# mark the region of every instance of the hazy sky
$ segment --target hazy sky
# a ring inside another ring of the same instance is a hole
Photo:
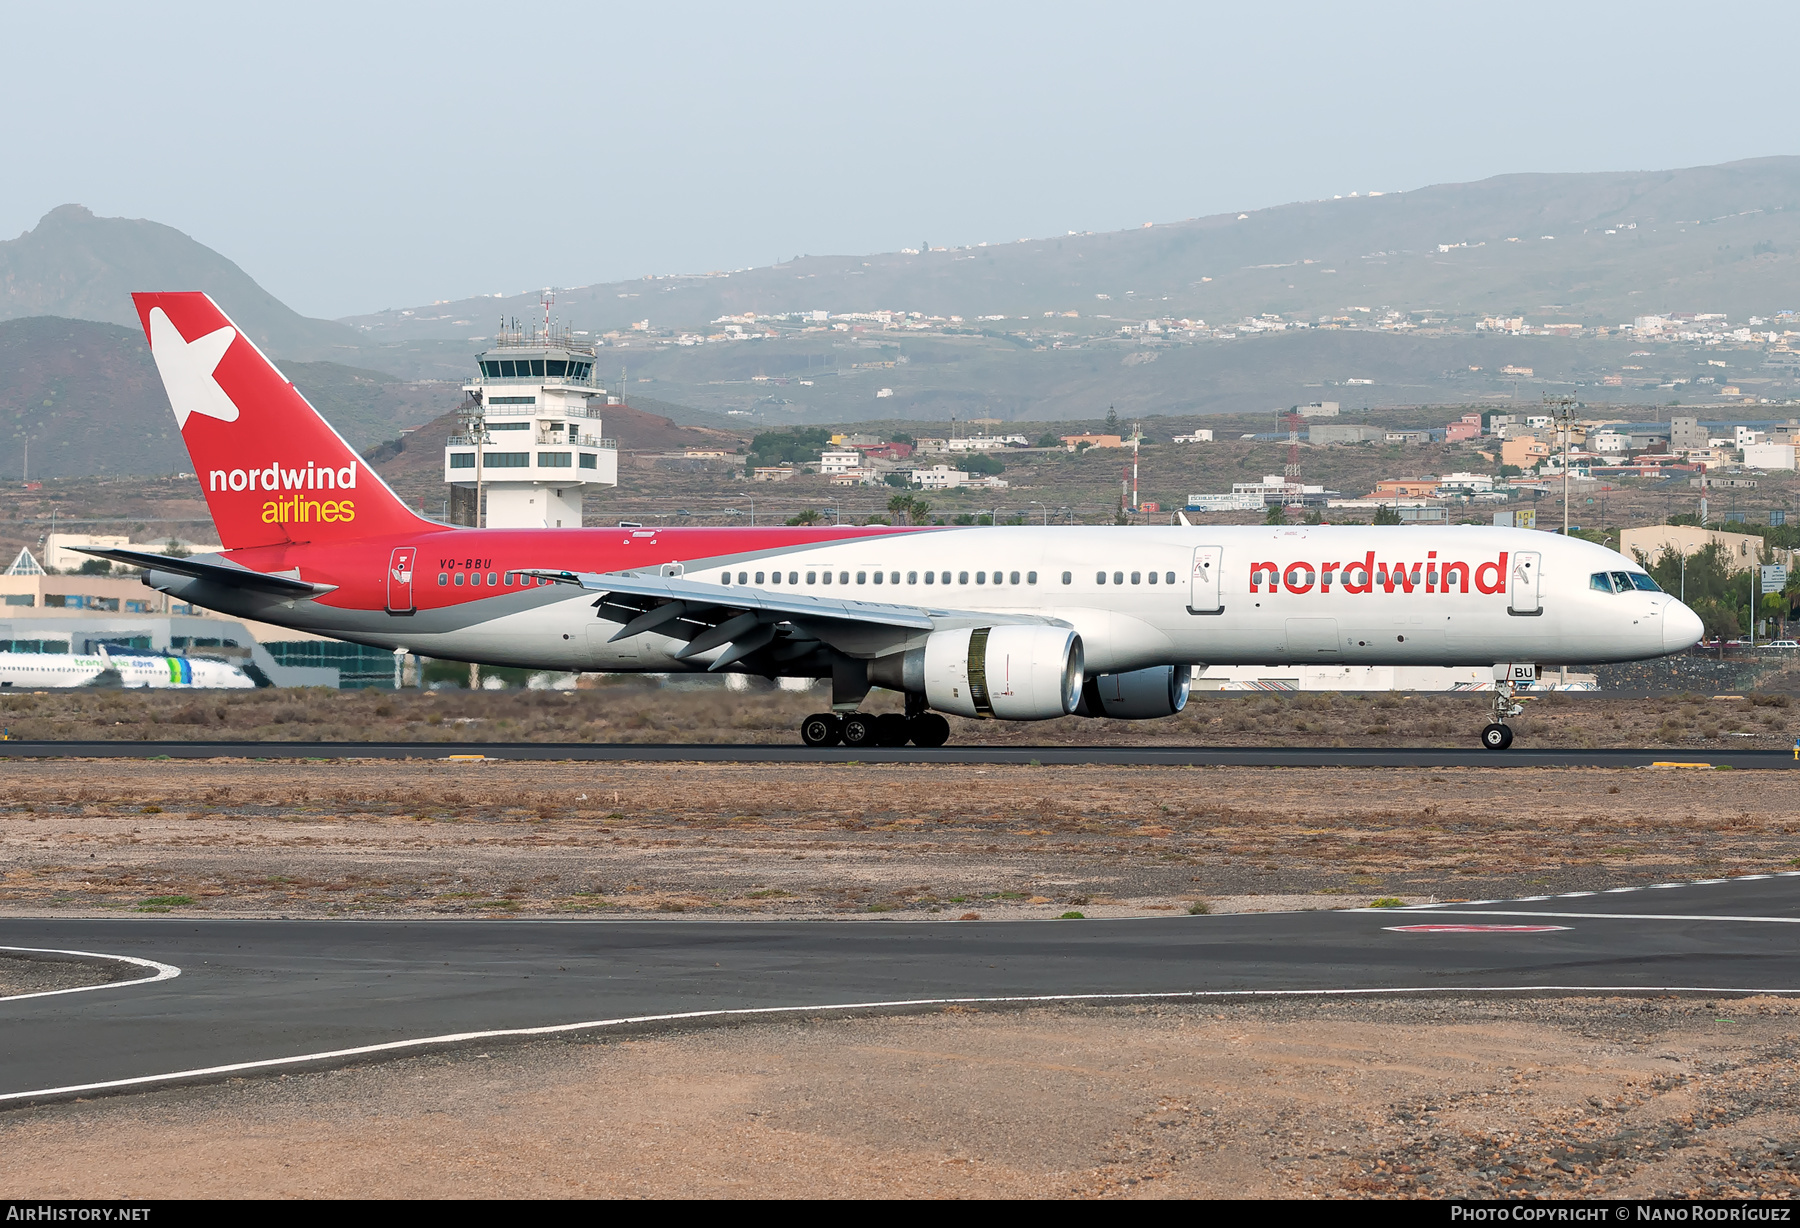
[[[0,177],[0,236],[19,234],[61,202],[165,222],[227,255],[297,310],[328,317],[470,295],[771,263],[801,253],[860,252],[1116,228],[1353,191],[1405,189],[1508,172],[1662,168],[1800,152],[1791,73],[1800,13],[1783,5],[1105,4],[429,4],[204,5],[169,3],[4,6],[6,173]]]

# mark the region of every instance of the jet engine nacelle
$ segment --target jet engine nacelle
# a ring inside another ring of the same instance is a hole
[[[1188,699],[1192,677],[1192,666],[1181,665],[1153,667],[1124,673],[1095,675],[1086,680],[1076,712],[1080,716],[1131,720],[1167,717],[1182,711]]]
[[[1051,719],[1070,714],[1078,704],[1084,679],[1084,657],[1080,636],[1070,629],[1036,625],[1006,625],[993,627],[934,632],[923,646],[923,684],[931,708],[963,716],[1025,721]]]

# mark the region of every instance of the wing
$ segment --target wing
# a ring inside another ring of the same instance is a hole
[[[333,591],[338,586],[305,582],[297,577],[257,572],[216,556],[175,557],[121,549],[76,549],[80,552],[143,569],[208,580],[228,586],[275,594],[287,598],[312,597]]]
[[[899,650],[934,630],[1010,624],[1066,625],[1057,620],[1037,615],[993,613],[813,596],[749,586],[723,586],[678,577],[538,571],[528,573],[601,594],[594,605],[599,617],[623,624],[611,638],[612,642],[650,631],[689,642],[673,655],[682,659],[727,646],[708,670],[717,670],[765,649],[773,650],[775,663],[798,660],[823,644],[854,657],[871,658]]]

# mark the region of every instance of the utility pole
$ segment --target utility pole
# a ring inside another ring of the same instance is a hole
[[[1578,404],[1574,397],[1564,396],[1552,397],[1546,394],[1543,399],[1546,406],[1552,407],[1562,443],[1563,495],[1563,535],[1568,537],[1570,530],[1570,481],[1569,462],[1572,434],[1573,415]]]

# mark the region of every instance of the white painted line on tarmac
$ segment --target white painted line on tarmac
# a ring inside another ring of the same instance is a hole
[[[1288,997],[1321,998],[1424,994],[1619,993],[1639,994],[1694,993],[1729,995],[1800,995],[1800,990],[1723,986],[1581,985],[1457,986],[1434,985],[1354,989],[1263,989],[1034,995],[886,1000],[794,1006],[720,1009],[625,1017],[524,1028],[462,1032],[121,1079],[0,1094],[0,1104],[45,1097],[147,1087],[162,1083],[262,1071],[314,1062],[331,1061],[404,1050],[495,1039],[559,1035],[640,1024],[803,1014],[822,1011],[886,1010],[927,1007]]]
[[[9,951],[32,954],[62,955],[121,962],[153,970],[154,975],[123,981],[115,981],[85,986],[12,995],[0,997],[0,1003],[42,997],[143,985],[176,977],[182,974],[178,967],[147,959],[116,954],[85,952],[81,951],[0,946],[0,953]]]
[[[1437,913],[1446,916],[1503,916],[1656,921],[1721,921],[1759,923],[1800,924],[1800,917],[1752,916],[1705,914],[1621,914],[1578,912],[1556,912],[1541,910],[1506,910],[1472,909],[1458,907],[1453,911]],[[1366,908],[1342,910],[1344,912],[1387,913],[1392,910]]]

